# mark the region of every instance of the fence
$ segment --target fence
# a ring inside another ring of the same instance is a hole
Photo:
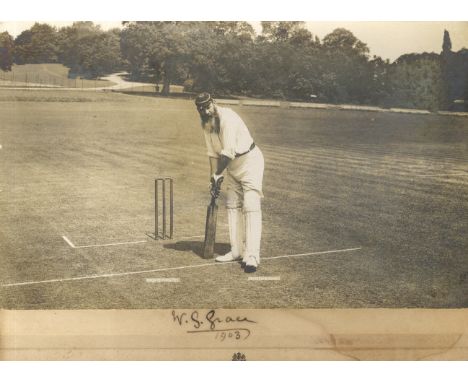
[[[0,71],[0,87],[10,87],[33,88],[55,88],[94,89],[111,85],[108,81],[97,80],[91,79],[91,80],[80,78],[70,78],[51,75],[44,73],[39,73],[35,72],[31,73],[25,72],[18,73],[14,72],[8,72]]]
[[[148,83],[128,82],[124,82],[116,84],[107,80],[94,79],[72,78],[62,77],[58,75],[50,75],[46,73],[39,72],[6,72],[0,71],[0,88],[11,87],[34,89],[39,88],[55,88],[97,90],[120,90],[132,93],[160,93],[162,89],[162,85],[157,85]],[[175,85],[170,85],[170,93],[182,93],[184,90],[183,86]]]

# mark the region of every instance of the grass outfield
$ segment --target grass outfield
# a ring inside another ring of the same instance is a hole
[[[354,111],[304,110],[261,107],[233,107],[245,120],[266,158],[263,210],[262,264],[255,276],[273,278],[269,280],[251,281],[237,263],[220,265],[200,257],[208,193],[208,161],[196,111],[191,101],[91,92],[0,92],[0,276],[0,307],[8,309],[179,308],[199,307],[251,308],[468,307],[468,222],[468,118]],[[148,236],[154,229],[154,177],[164,175],[175,178],[175,240],[155,241]],[[217,252],[228,251],[226,211],[220,207]],[[179,282],[147,282],[166,277]]]
[[[23,65],[13,65],[11,72],[0,71],[0,87],[23,87],[28,86],[35,87],[46,86],[73,88],[90,88],[111,86],[114,83],[104,80],[90,80],[79,77],[73,79],[68,77],[70,69],[61,64],[27,64]]]

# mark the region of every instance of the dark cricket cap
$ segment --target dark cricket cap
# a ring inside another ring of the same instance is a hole
[[[204,92],[197,95],[197,97],[195,99],[195,104],[198,106],[204,105],[212,101],[214,99],[212,99],[210,94],[206,92]]]

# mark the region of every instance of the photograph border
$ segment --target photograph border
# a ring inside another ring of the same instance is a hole
[[[217,327],[229,332],[237,318],[246,318],[256,323],[247,325],[251,336],[244,340],[215,338],[213,333],[191,334],[174,319],[174,309],[138,310],[0,310],[0,360],[228,360],[310,360],[466,360],[468,355],[468,309],[370,309],[216,309],[216,313],[226,325]],[[321,5],[319,14],[321,20],[350,20],[357,21],[398,19],[404,5],[406,20],[457,20],[468,15],[454,2],[445,2],[444,10],[433,2],[425,3],[424,14],[402,1],[396,2],[394,9],[378,14],[366,14],[361,11],[369,2],[360,5],[328,1],[328,11]],[[48,7],[42,1],[39,10],[34,6],[13,10],[7,9],[6,16],[10,19],[25,20],[38,19],[70,19],[70,15],[48,13],[55,2]],[[251,2],[240,1],[234,9],[228,9],[230,19],[256,20],[275,17],[270,13],[278,7],[253,9]],[[84,20],[91,15],[94,20],[116,20],[119,16],[110,18],[93,2],[87,0],[83,2],[85,14],[73,14],[73,20]],[[157,14],[158,19],[174,19],[174,15],[181,9],[177,1],[173,9],[145,11],[145,5],[140,9],[142,20]],[[198,3],[187,2],[184,13],[176,20],[192,19]],[[299,7],[291,15],[280,8],[277,18],[286,19],[304,18]],[[134,7],[125,15],[130,19],[140,19],[132,11],[140,4],[134,2]],[[178,314],[192,315],[195,310],[177,309]],[[198,313],[204,318],[210,310],[201,308]],[[113,4],[118,8],[124,4],[119,1]],[[227,323],[226,317],[231,317],[234,321]],[[249,13],[245,18],[245,10],[248,5]],[[195,3],[192,10],[189,3]],[[201,18],[210,19],[213,15]]]

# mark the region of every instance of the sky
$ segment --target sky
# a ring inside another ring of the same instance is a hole
[[[468,21],[464,22],[376,22],[311,22],[307,23],[310,31],[321,39],[329,32],[338,27],[342,27],[351,31],[357,38],[366,43],[370,50],[370,54],[378,56],[393,61],[401,55],[407,53],[413,53],[432,52],[439,53],[442,49],[443,36],[444,30],[448,30],[450,34],[452,45],[452,50],[457,51],[464,47],[468,49]]]
[[[3,8],[0,16],[4,21],[0,21],[0,32],[7,30],[11,34],[15,36],[32,26],[35,20],[60,27],[81,20],[92,20],[106,29],[121,26],[121,20],[246,20],[254,25],[258,34],[261,30],[260,22],[251,20],[307,20],[307,28],[321,39],[336,28],[341,27],[348,29],[369,47],[371,56],[375,55],[393,61],[401,55],[407,53],[435,52],[440,54],[444,29],[449,30],[453,52],[468,47],[468,5],[468,1],[446,0],[432,3],[432,0],[425,0],[424,7],[418,5],[410,5],[410,0],[394,0],[390,3],[362,0],[342,2],[338,0],[327,0],[326,5],[311,1],[303,1],[299,7],[296,0],[282,1],[279,8],[274,1],[270,0],[267,7],[253,7],[253,0],[238,0],[227,2],[213,2],[186,1],[172,0],[163,7],[152,8],[138,7],[139,0],[132,0],[133,8],[119,6],[119,0],[113,0],[114,7],[110,9],[97,6],[96,0],[80,0],[81,7],[70,12],[58,6],[43,7],[45,3],[55,0],[41,0],[36,7],[25,7],[21,3],[16,12],[10,13]],[[305,9],[303,3],[308,4]]]

